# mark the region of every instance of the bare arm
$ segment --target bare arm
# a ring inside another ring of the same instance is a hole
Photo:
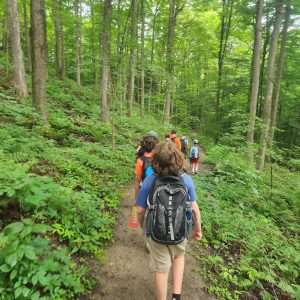
[[[145,213],[146,211],[146,209],[140,206],[137,206],[137,211],[138,221],[141,228],[143,227]]]
[[[134,185],[135,193],[135,199],[136,201],[139,192],[139,188],[141,180],[141,175],[136,175],[135,182],[135,187]]]
[[[196,201],[193,201],[192,204],[192,208],[194,213],[195,219],[193,235],[193,239],[196,240],[201,240],[202,236],[201,219],[200,210],[198,205]]]

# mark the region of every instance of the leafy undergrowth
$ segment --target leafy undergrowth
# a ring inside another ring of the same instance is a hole
[[[224,146],[215,146],[208,151],[208,155],[204,162],[215,164],[214,170],[195,180],[201,208],[204,227],[204,238],[203,243],[206,249],[198,258],[205,267],[203,271],[214,284],[208,291],[218,294],[222,299],[262,299],[266,300],[277,299],[300,299],[300,204],[300,173],[293,173],[282,167],[272,164],[272,187],[270,169],[261,175],[245,162],[243,149]]]
[[[94,264],[90,262],[96,259],[102,261],[105,255],[104,248],[112,239],[112,228],[124,185],[132,179],[134,172],[134,150],[140,139],[148,130],[155,129],[162,134],[162,128],[157,126],[157,121],[149,116],[146,121],[137,116],[130,118],[125,117],[125,112],[116,111],[114,132],[111,125],[99,122],[99,96],[94,89],[86,87],[78,88],[72,80],[59,81],[50,77],[47,88],[49,107],[49,126],[45,127],[31,106],[30,96],[23,105],[15,100],[12,89],[5,90],[0,88],[0,228],[0,299],[74,299],[79,294],[92,288],[93,280],[88,267]]]

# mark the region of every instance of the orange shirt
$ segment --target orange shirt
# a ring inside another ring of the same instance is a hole
[[[143,176],[143,163],[142,159],[138,158],[136,162],[135,174],[138,176]],[[144,155],[145,157],[149,157],[149,158],[153,156],[153,153],[151,152],[145,152]]]
[[[175,139],[175,143],[180,150],[181,150],[181,142],[179,138],[177,136]]]

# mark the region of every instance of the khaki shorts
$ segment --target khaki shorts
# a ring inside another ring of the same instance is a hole
[[[187,239],[186,239],[182,242],[176,245],[166,245],[158,243],[149,238],[149,241],[148,248],[150,252],[150,267],[151,271],[156,272],[169,272],[169,270],[171,266],[174,259],[174,258],[178,257],[183,256],[185,255],[186,249]]]

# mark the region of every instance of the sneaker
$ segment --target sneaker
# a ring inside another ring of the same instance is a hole
[[[196,173],[192,172],[192,176],[193,175]]]

